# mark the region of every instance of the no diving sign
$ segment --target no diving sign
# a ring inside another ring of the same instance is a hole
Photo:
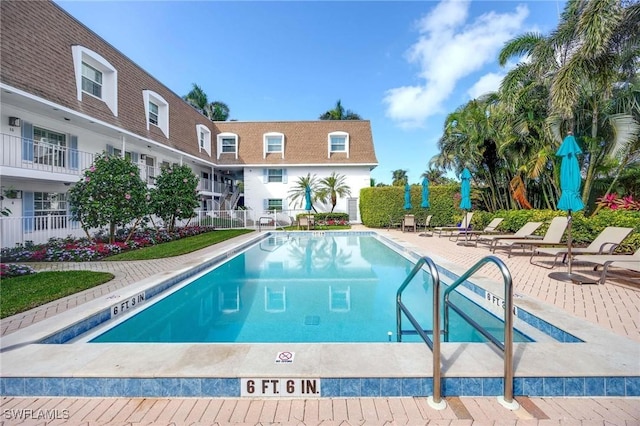
[[[282,352],[278,352],[276,356],[275,363],[277,364],[284,363],[282,364],[289,363],[293,363],[295,355],[295,352],[283,351]]]

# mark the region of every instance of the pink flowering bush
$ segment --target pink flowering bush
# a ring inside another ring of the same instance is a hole
[[[8,264],[0,263],[0,278],[4,279],[14,277],[33,274],[36,272],[34,269],[29,266],[25,265],[13,264]]]
[[[608,208],[612,210],[622,209],[627,210],[640,211],[640,201],[635,201],[632,196],[619,197],[618,194],[612,193],[613,194],[608,194],[602,197],[597,200],[597,205],[601,208]]]
[[[176,228],[172,233],[166,230],[146,229],[139,229],[132,232],[126,229],[119,230],[115,236],[115,242],[110,243],[109,235],[105,232],[97,233],[93,239],[85,238],[79,239],[69,238],[52,238],[45,244],[34,244],[30,242],[19,244],[12,248],[2,248],[0,255],[3,262],[39,261],[43,262],[52,261],[73,261],[77,262],[99,260],[109,256],[131,250],[171,241],[212,231],[214,227],[200,226],[189,226],[191,227]]]

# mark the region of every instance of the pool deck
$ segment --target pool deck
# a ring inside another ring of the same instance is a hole
[[[602,397],[590,398],[518,397],[522,407],[513,413],[501,407],[494,397],[448,397],[449,407],[442,411],[431,410],[424,398],[344,398],[301,399],[183,398],[37,398],[7,397],[2,400],[2,409],[68,409],[71,419],[86,423],[147,422],[185,424],[188,419],[219,424],[254,423],[314,424],[367,423],[427,424],[431,419],[440,424],[468,424],[472,421],[504,420],[504,424],[532,424],[561,421],[581,422],[608,420],[616,424],[640,424],[640,399],[635,397],[619,398]],[[283,373],[273,363],[273,355],[281,345],[238,345],[222,359],[220,349],[199,347],[195,357],[193,345],[163,349],[152,355],[105,345],[80,355],[68,350],[70,345],[51,345],[43,352],[40,345],[25,344],[47,334],[54,328],[106,303],[105,299],[135,293],[136,289],[200,262],[255,236],[250,234],[228,242],[176,258],[135,262],[39,263],[35,268],[52,270],[87,269],[112,272],[117,277],[108,283],[1,321],[2,348],[17,347],[2,354],[2,374],[87,377],[114,376],[114,364],[121,375],[137,374],[198,376],[203,369],[211,370],[214,363],[227,377],[231,374],[247,377]],[[513,275],[516,305],[563,327],[589,343],[584,351],[570,345],[550,342],[536,343],[535,349],[516,344],[516,375],[564,376],[569,370],[578,375],[640,376],[640,286],[635,275],[616,274],[603,285],[579,285],[554,280],[548,277],[550,271],[529,263],[529,256],[518,253],[509,258],[499,250],[495,255],[504,261]],[[345,345],[334,344],[320,352],[302,344],[294,346],[297,357],[309,357],[287,373],[294,377],[303,377],[314,373],[314,367],[321,364],[323,377],[353,377],[354,371],[381,376],[421,376],[432,358],[422,345],[369,345],[371,352],[357,348],[351,355]],[[421,255],[427,255],[459,275],[489,253],[485,247],[465,247],[446,238],[396,230],[377,230],[379,234]],[[502,368],[501,358],[488,346],[461,351],[465,345],[447,344],[443,351],[443,363],[447,376],[480,376]],[[482,282],[496,294],[502,294],[497,267],[486,266],[480,272]],[[574,271],[587,276],[597,277],[587,265],[575,264]],[[129,363],[132,357],[145,360],[144,364]],[[487,364],[477,365],[476,359],[488,359]],[[177,417],[180,413],[187,413],[181,421]],[[214,415],[195,415],[209,411]],[[368,230],[362,226],[353,230]]]

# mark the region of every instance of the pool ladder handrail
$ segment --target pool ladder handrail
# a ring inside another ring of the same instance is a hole
[[[262,233],[262,219],[266,219],[273,220],[274,222],[274,230],[276,230],[279,228],[283,230],[288,237],[288,233],[287,230],[283,225],[279,225],[276,219],[270,216],[261,216],[263,217],[259,217],[258,224],[258,231]]]
[[[451,307],[491,342],[500,348],[504,353],[504,394],[501,403],[508,408],[514,410],[518,408],[518,403],[513,400],[513,315],[508,313],[513,313],[513,281],[510,272],[502,260],[494,256],[487,256],[475,264],[445,290],[444,295],[445,318],[444,331],[445,339],[448,340],[449,331],[448,308]],[[402,337],[401,312],[405,314],[417,332],[433,352],[433,404],[435,408],[444,408],[445,404],[441,402],[441,392],[440,385],[441,381],[440,350],[440,306],[439,302],[440,286],[439,274],[436,266],[431,259],[425,256],[419,259],[413,269],[399,288],[396,295],[397,341],[401,342]],[[489,261],[498,266],[503,277],[505,286],[505,292],[504,345],[481,326],[449,301],[449,295],[455,288],[466,280]],[[433,294],[433,343],[420,325],[402,302],[401,297],[403,291],[426,262],[428,266],[432,277],[434,287]]]
[[[439,302],[440,288],[440,281],[438,269],[433,261],[428,256],[423,256],[418,261],[399,288],[396,295],[396,307],[397,341],[402,342],[402,313],[404,313],[415,329],[418,334],[432,351],[433,357],[433,395],[432,399],[434,408],[443,409],[447,406],[441,398],[441,366],[440,359],[441,355],[440,346],[440,306]],[[430,339],[426,332],[402,302],[402,293],[414,277],[422,268],[426,263],[433,281],[433,329],[432,331],[433,339]]]

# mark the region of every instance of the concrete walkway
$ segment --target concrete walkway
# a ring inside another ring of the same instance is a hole
[[[516,411],[505,410],[494,398],[447,398],[447,410],[439,411],[431,409],[424,398],[343,398],[263,400],[259,399],[135,398],[2,398],[2,424],[274,424],[316,425],[395,424],[421,425],[426,424],[458,425],[469,424],[594,424],[640,425],[640,398],[517,398],[522,407]],[[615,275],[604,285],[578,285],[557,281],[547,277],[550,271],[530,264],[528,255],[518,254],[508,258],[503,251],[495,255],[505,261],[514,278],[515,293],[527,295],[564,310],[567,314],[583,319],[636,341],[640,341],[640,286],[636,284],[638,275]],[[112,272],[116,277],[108,283],[0,321],[2,337],[71,308],[142,280],[184,267],[245,238],[252,238],[250,234],[228,242],[186,255],[168,259],[128,262],[46,263],[31,265],[40,270],[63,270],[78,269]],[[424,255],[468,268],[490,253],[486,248],[461,246],[447,239],[394,230],[378,230],[384,235]],[[588,276],[596,276],[587,265],[575,265],[575,271]],[[490,278],[499,279],[497,271],[485,266],[481,273]],[[42,416],[53,416],[58,419],[47,423]]]

